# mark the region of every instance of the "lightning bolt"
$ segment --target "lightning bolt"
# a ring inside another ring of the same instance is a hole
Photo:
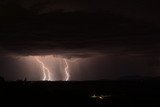
[[[50,70],[45,64],[45,62],[38,56],[34,56],[35,59],[38,64],[42,67],[42,71],[43,75],[42,80],[45,81],[45,80],[52,81],[53,80],[51,71]],[[74,60],[63,58],[58,59],[64,61],[63,65],[64,63],[63,67],[64,65],[64,73],[63,73],[65,77],[66,78],[63,80],[68,81],[70,80],[70,72],[69,68],[71,68],[69,66],[71,65],[69,64],[77,61],[77,59],[72,59]],[[56,60],[55,57],[52,57],[52,58],[49,56],[47,56],[47,58],[51,58],[52,60]]]
[[[66,78],[65,81],[68,81],[70,77],[70,75],[68,71],[68,67],[69,69],[67,61],[65,58],[64,61],[66,66],[65,69]]]
[[[42,66],[43,78],[43,80],[47,80],[51,81],[52,79],[51,78],[51,74],[49,69],[44,65],[43,61],[42,61],[37,57],[35,57],[36,61]],[[48,74],[48,75],[47,76],[47,74]],[[48,78],[47,79],[47,77],[48,77]]]
[[[66,67],[65,68],[65,72],[66,76],[65,81],[68,81],[70,78],[70,74],[68,69],[69,67],[67,60],[68,59],[63,59],[65,63]],[[75,62],[79,59],[74,59],[76,60],[69,60],[69,62]]]

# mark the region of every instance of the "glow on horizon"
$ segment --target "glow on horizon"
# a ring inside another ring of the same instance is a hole
[[[74,77],[74,73],[72,72],[73,70],[76,71],[75,73],[80,70],[79,69],[78,65],[80,64],[80,59],[82,58],[71,57],[73,58],[68,58],[63,56],[53,55],[39,55],[35,56],[29,55],[31,56],[14,56],[16,57],[13,57],[19,60],[24,64],[21,66],[25,65],[25,68],[29,70],[27,71],[30,73],[35,72],[33,73],[35,74],[30,76],[36,78],[36,80],[45,81],[70,81],[72,80],[71,77],[75,78]]]

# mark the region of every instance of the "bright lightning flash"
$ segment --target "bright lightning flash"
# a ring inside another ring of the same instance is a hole
[[[67,59],[64,59],[65,65],[66,65],[65,70],[65,72],[66,76],[65,81],[68,81],[70,78],[70,74],[68,69],[69,67]],[[74,60],[69,60],[69,62],[76,62],[78,59]]]
[[[44,60],[42,60],[40,56],[34,56],[34,58],[39,65],[40,63],[40,65],[42,68],[43,77],[42,78],[43,81],[47,80],[48,81],[52,81],[53,80],[52,75],[52,71],[48,68],[50,68],[48,64],[47,63],[46,64]],[[70,63],[76,62],[78,60],[76,59],[77,60],[72,60],[64,58],[61,58],[61,57],[57,60],[63,61],[65,65],[61,66],[64,67],[64,71],[63,75],[65,76],[65,79],[63,80],[68,81],[70,80],[70,70],[69,69]],[[56,60],[53,56],[46,56],[51,59],[54,58],[52,59],[56,61]],[[45,65],[47,64],[48,66]]]
[[[44,65],[43,61],[42,61],[37,57],[35,57],[36,61],[42,66],[43,78],[43,80],[46,80],[51,81],[52,79],[51,78],[51,74],[49,69]],[[47,76],[47,74],[48,74],[48,75]],[[48,77],[48,78],[47,79],[47,77]]]
[[[68,64],[66,59],[64,59],[65,65],[66,63],[65,71],[66,77],[65,81],[68,81],[70,77],[70,75],[68,71]]]

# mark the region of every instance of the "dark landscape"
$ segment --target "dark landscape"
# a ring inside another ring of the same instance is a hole
[[[160,105],[160,91],[159,93],[160,88],[158,84],[160,83],[160,81],[152,80],[133,80],[125,81],[127,80],[123,80],[119,81],[88,81],[82,82],[78,81],[66,82],[59,81],[55,82],[44,81],[42,82],[38,81],[34,82],[28,81],[6,82],[2,82],[0,85],[1,105],[4,104],[4,107],[7,106],[26,106],[31,107],[29,106],[55,107],[78,106],[85,107],[89,106],[96,107],[106,106],[110,107],[115,106],[146,106],[148,105],[153,106]],[[96,96],[98,97],[93,97]]]

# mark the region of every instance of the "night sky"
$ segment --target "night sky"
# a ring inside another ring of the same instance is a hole
[[[78,63],[72,66],[71,80],[88,80],[111,79],[113,80],[130,77],[136,78],[151,77],[156,77],[160,76],[160,54],[160,45],[159,41],[160,27],[160,20],[158,0],[148,0],[144,1],[130,0],[131,1],[123,0],[110,0],[112,1],[104,0],[87,0],[83,1],[79,0],[0,0],[0,50],[0,75],[4,77],[7,80],[12,80],[23,79],[26,77],[30,80],[40,80],[41,76],[39,73],[40,67],[35,68],[31,65],[39,66],[33,61],[25,61],[20,57],[36,56],[56,55],[66,59],[75,58],[80,59]],[[62,69],[61,66],[55,69]]]

